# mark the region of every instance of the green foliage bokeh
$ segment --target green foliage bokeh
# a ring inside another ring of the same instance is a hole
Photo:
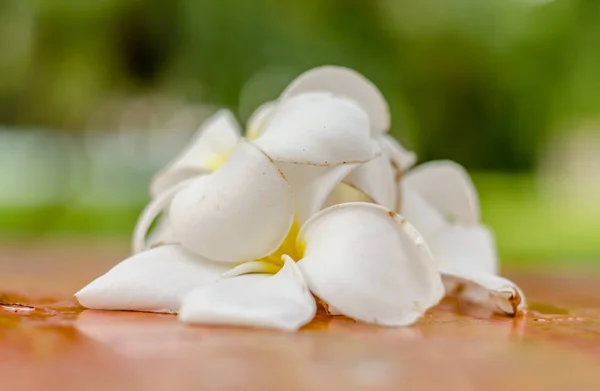
[[[600,4],[594,0],[447,0],[308,0],[284,2],[273,0],[170,0],[103,0],[84,2],[65,0],[6,0],[0,4],[0,68],[0,123],[15,126],[40,126],[75,132],[82,128],[93,109],[107,99],[148,91],[193,101],[208,102],[237,109],[243,85],[258,72],[270,69],[282,75],[270,90],[260,92],[261,98],[272,98],[282,86],[301,71],[320,64],[341,64],[357,69],[374,81],[389,99],[394,119],[393,133],[420,153],[422,159],[451,158],[475,169],[530,170],[536,165],[539,149],[549,135],[584,117],[597,115],[600,109]],[[248,116],[249,108],[242,108],[241,116]]]

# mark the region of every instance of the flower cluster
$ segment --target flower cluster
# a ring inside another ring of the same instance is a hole
[[[346,68],[327,66],[310,70],[293,81],[276,101],[263,104],[248,121],[245,139],[232,113],[223,109],[206,121],[188,146],[173,162],[155,176],[150,187],[152,199],[140,217],[133,236],[133,255],[75,294],[80,303],[87,308],[177,313],[181,321],[198,324],[243,325],[295,330],[312,321],[319,301],[332,313],[379,325],[399,326],[412,324],[447,293],[512,316],[525,306],[523,294],[512,282],[497,276],[497,260],[493,236],[481,223],[477,193],[465,170],[455,163],[444,161],[429,162],[410,170],[417,158],[386,134],[391,124],[388,106],[380,91],[362,76]]]

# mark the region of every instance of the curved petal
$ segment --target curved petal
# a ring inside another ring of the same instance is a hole
[[[369,115],[372,131],[375,134],[384,133],[389,129],[391,120],[388,104],[383,95],[375,85],[362,75],[355,71],[350,69],[338,66],[322,66],[308,70],[291,82],[283,93],[280,99],[285,100],[303,93],[323,91],[352,100],[364,110]]]
[[[379,151],[374,148],[370,138],[368,118],[364,111],[350,101],[325,94],[316,95],[301,95],[293,98],[279,106],[267,126],[263,134],[255,142],[266,154],[276,161],[311,165],[328,166],[352,163],[360,163],[368,161],[375,157]]]
[[[457,163],[449,161],[433,161],[419,166],[409,172],[403,181],[403,185],[416,191],[419,195],[447,218],[468,225],[478,224],[480,220],[480,212],[479,199],[474,185],[465,169]]]
[[[375,203],[375,201],[363,192],[355,187],[343,182],[338,185],[328,197],[324,205],[326,207],[345,203],[354,202],[362,202]]]
[[[204,122],[189,144],[169,165],[154,176],[150,186],[151,196],[155,197],[181,181],[203,173],[210,173],[220,166],[232,151],[241,135],[240,127],[232,113],[227,110],[220,110]]]
[[[148,235],[147,233],[147,237],[144,249],[152,248],[163,245],[168,244],[178,244],[178,239],[177,239],[170,222],[167,212],[164,212],[158,219],[156,225]]]
[[[301,165],[289,163],[279,163],[278,165],[290,185],[295,198],[296,212],[296,217],[301,225],[309,218],[321,209],[334,189],[351,170],[359,165],[354,164],[350,164],[335,166],[317,166]]]
[[[95,280],[75,294],[80,304],[85,307],[93,309],[118,310],[128,310],[175,313],[179,309],[183,296],[195,288],[216,280],[219,276],[230,268],[228,265],[209,261],[194,255],[177,245],[166,245],[139,253],[118,264],[105,274]]]
[[[252,261],[242,263],[235,267],[227,271],[221,275],[221,278],[227,278],[244,275],[257,273],[270,274],[275,274],[282,268],[283,262],[277,264],[265,259],[260,260]]]
[[[484,226],[470,226],[450,225],[438,231],[435,235],[427,237],[427,242],[434,257],[439,263],[442,270],[453,271],[466,271],[470,273],[480,274],[488,274],[493,275],[497,273],[498,265],[498,258],[496,250],[495,243],[492,233]]]
[[[145,207],[137,221],[134,230],[132,245],[132,250],[134,254],[147,249],[146,236],[152,224],[158,216],[166,210],[169,206],[174,197],[181,189],[190,184],[191,181],[188,179],[162,192]],[[155,235],[153,239],[155,241],[160,241],[166,232],[164,232],[160,235]],[[161,222],[166,226],[163,230],[168,228],[168,221]]]
[[[249,141],[242,139],[227,162],[217,172],[197,180],[177,193],[171,204],[169,215],[176,235],[184,247],[202,256],[215,261],[236,262],[255,260],[274,252],[284,240],[293,222],[294,216],[294,203],[289,184],[275,165],[268,157]]]
[[[446,290],[448,295],[488,308],[496,312],[513,316],[526,308],[526,301],[523,292],[512,282],[504,278],[489,274],[442,272],[442,276]]]
[[[382,134],[377,137],[384,155],[388,157],[397,170],[401,173],[405,172],[415,164],[417,157],[415,153],[404,148],[393,136],[386,134]]]
[[[225,278],[209,285],[204,286],[193,291],[184,299],[179,316],[182,321],[197,324],[210,324],[263,327],[293,331],[310,322],[316,313],[316,305],[297,266],[294,261],[286,257],[285,264],[278,273],[272,276],[265,274],[254,274]]]
[[[397,185],[395,181],[395,176],[387,156],[382,155],[366,163],[361,165],[354,169],[350,173],[344,180],[344,182],[361,191],[367,195],[378,204],[384,207],[392,210],[396,209],[397,199]]]
[[[277,106],[277,101],[271,101],[263,104],[256,109],[250,117],[247,122],[246,133],[246,137],[250,140],[255,140],[262,134],[265,129],[267,124],[274,112]]]
[[[402,206],[400,210],[401,215],[405,217],[418,231],[423,237],[428,238],[432,236],[449,225],[442,214],[426,201],[415,191],[411,188],[401,184],[400,189],[402,201]]]
[[[378,205],[366,203],[348,203],[327,208],[312,218],[302,227],[298,237],[298,247],[304,248],[304,257],[298,263],[311,291],[321,299],[347,316],[364,321],[384,325],[396,326],[412,324],[431,307],[437,304],[444,294],[441,279],[426,244],[416,230],[401,217]]]

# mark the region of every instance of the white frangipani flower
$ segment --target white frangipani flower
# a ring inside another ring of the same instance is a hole
[[[345,184],[358,189],[375,202],[390,209],[396,209],[398,202],[398,180],[402,173],[412,166],[416,160],[415,154],[405,149],[392,137],[386,134],[390,126],[390,114],[387,102],[377,87],[362,75],[350,69],[337,66],[321,66],[307,71],[292,81],[281,95],[277,101],[267,103],[260,107],[251,118],[249,122],[249,132],[253,138],[259,137],[265,129],[271,118],[286,101],[300,95],[304,96],[308,99],[330,94],[351,101],[360,107],[368,114],[371,132],[373,139],[385,156],[354,168],[344,180]]]
[[[402,182],[402,203],[401,212],[425,238],[440,268],[447,293],[490,308],[497,312],[514,315],[526,307],[525,298],[522,292],[514,283],[497,275],[498,269],[498,260],[493,235],[480,221],[481,214],[477,192],[467,172],[462,166],[450,161],[434,161],[423,164],[408,172]]]
[[[157,173],[153,178],[150,185],[150,194],[152,199],[140,216],[134,230],[132,250],[135,254],[149,247],[157,244],[171,243],[173,239],[173,233],[168,217],[163,215],[149,240],[145,238],[155,219],[168,208],[173,197],[185,182],[202,175],[210,174],[220,167],[229,157],[241,136],[240,126],[230,111],[221,109],[204,122],[193,138],[189,145],[165,168]]]
[[[428,249],[417,232],[399,216],[377,205],[366,203],[348,203],[327,208],[314,216],[302,227],[293,246],[285,246],[297,256],[298,264],[287,254],[281,255],[286,264],[279,270],[272,255],[268,261],[257,261],[250,264],[263,263],[263,272],[276,271],[272,278],[265,274],[235,275],[237,270],[253,270],[243,264],[227,274],[232,276],[198,288],[185,297],[180,312],[180,319],[193,323],[266,326],[287,329],[296,329],[311,320],[315,312],[315,303],[305,286],[338,313],[363,321],[382,325],[395,326],[412,324],[428,309],[439,302],[443,294],[443,287]]]
[[[402,172],[414,164],[415,154],[404,149],[393,137],[386,134],[390,121],[388,105],[380,91],[369,81],[357,72],[343,67],[323,66],[308,71],[293,80],[277,101],[265,103],[256,110],[248,121],[246,136],[257,143],[278,165],[294,188],[294,193],[319,193],[306,197],[314,203],[298,205],[298,219],[304,221],[321,206],[334,189],[341,177],[345,184],[358,189],[375,202],[390,209],[396,209],[398,202],[397,180]],[[140,217],[134,231],[133,251],[138,252],[157,243],[171,243],[173,233],[167,216],[163,215],[149,240],[146,236],[151,224],[169,205],[178,184],[193,177],[211,173],[227,160],[233,148],[242,135],[241,129],[231,112],[221,109],[204,123],[185,150],[153,178],[151,185],[152,200]],[[366,137],[363,130],[358,130],[367,125],[374,141],[354,144],[346,140]],[[352,160],[345,159],[344,154],[350,145],[363,151]],[[298,171],[299,163],[312,166]],[[327,155],[326,159],[316,158],[315,154]],[[337,121],[333,127],[326,121]],[[377,153],[384,156],[372,159]],[[338,146],[332,140],[341,140]],[[346,126],[340,123],[340,119],[345,120]]]
[[[296,207],[299,221],[304,221],[320,208],[335,186],[357,165],[370,161],[381,152],[378,145],[372,141],[369,131],[369,118],[362,109],[349,100],[324,94],[307,94],[291,97],[279,105],[276,112],[270,114],[269,120],[254,141],[277,165],[287,178],[295,193],[304,193],[304,197],[296,197]],[[166,210],[182,182],[194,177],[211,173],[227,160],[241,135],[238,125],[230,111],[221,110],[208,120],[200,129],[190,145],[170,164],[153,179],[151,187],[152,201],[142,213],[134,230],[133,251],[138,252],[157,243],[171,243],[173,231],[168,216],[164,216],[151,240],[147,242],[146,235],[152,223],[158,215]]]
[[[78,292],[76,296],[82,305],[96,309],[118,309],[181,313],[181,320],[196,323],[250,325],[295,330],[312,319],[317,307],[308,289],[341,313],[359,320],[385,325],[404,325],[412,323],[443,296],[443,286],[429,250],[417,231],[398,215],[380,206],[367,203],[355,203],[333,206],[314,215],[299,228],[295,206],[297,196],[273,160],[252,142],[240,141],[227,161],[215,173],[194,179],[177,192],[170,207],[169,218],[178,244],[161,246],[134,255]]]
[[[252,143],[242,139],[232,155],[222,167],[213,174],[200,177],[178,192],[172,202],[169,212],[172,227],[180,244],[194,252],[214,261],[229,262],[239,262],[256,259],[274,252],[284,240],[294,220],[294,199],[289,183],[269,157]]]
[[[331,312],[366,322],[391,326],[410,325],[441,299],[445,291],[508,314],[514,314],[525,305],[523,295],[513,283],[497,276],[497,260],[493,238],[481,222],[476,190],[463,168],[451,162],[431,162],[407,172],[417,158],[389,135],[390,117],[388,106],[380,91],[360,74],[346,68],[326,66],[309,70],[292,82],[277,100],[260,106],[248,121],[245,139],[232,113],[222,109],[205,122],[187,148],[153,179],[150,191],[152,199],[138,220],[133,237],[133,255],[79,291],[75,297],[87,308],[177,313],[182,321],[190,323],[236,325],[296,330],[312,320],[316,311],[315,295]],[[150,239],[145,238],[156,217],[161,218]]]
[[[443,291],[440,276],[422,239],[404,220],[389,210],[373,204],[359,203],[336,206],[317,213],[333,190],[351,170],[377,158],[382,151],[372,137],[370,117],[351,100],[324,92],[293,95],[279,103],[255,141],[242,140],[231,114],[222,111],[209,120],[193,143],[153,181],[154,200],[140,218],[134,239],[137,253],[75,294],[81,304],[89,308],[174,312],[181,310],[181,319],[188,322],[239,324],[295,329],[312,320],[316,307],[308,288],[337,311],[357,319],[387,325],[411,324],[442,297]],[[145,234],[156,215],[166,209],[168,217],[168,243],[145,251]],[[219,134],[228,136],[223,142]]]

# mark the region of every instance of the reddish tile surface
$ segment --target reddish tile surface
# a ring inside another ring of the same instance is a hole
[[[33,390],[193,390],[208,389],[265,390],[600,390],[600,276],[515,274],[514,279],[521,284],[535,310],[517,318],[498,317],[448,299],[413,327],[394,329],[367,326],[342,318],[329,318],[322,314],[300,332],[294,334],[261,330],[184,326],[172,316],[126,312],[83,311],[72,299],[72,293],[121,259],[127,249],[99,244],[78,246],[18,243],[0,246],[0,391]]]

